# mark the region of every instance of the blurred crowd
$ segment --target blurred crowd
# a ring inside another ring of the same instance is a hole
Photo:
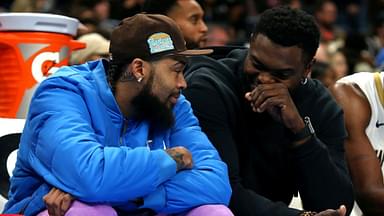
[[[313,15],[317,21],[321,31],[321,43],[316,57],[317,61],[312,77],[320,79],[327,85],[332,84],[336,80],[348,74],[363,71],[372,71],[381,70],[384,66],[384,0],[262,0],[200,0],[199,2],[204,11],[204,19],[208,27],[206,46],[219,46],[226,45],[247,46],[250,33],[255,26],[260,13],[269,8],[284,4],[303,9]],[[72,63],[80,63],[93,57],[84,58],[84,55],[103,54],[108,51],[108,40],[113,27],[117,25],[121,19],[140,12],[145,0],[2,0],[0,4],[0,12],[39,12],[60,14],[77,18],[87,28],[81,28],[78,33],[78,38],[87,44],[90,50],[84,51],[76,56]]]

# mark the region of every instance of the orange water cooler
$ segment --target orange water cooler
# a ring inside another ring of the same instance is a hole
[[[72,38],[76,35],[79,23],[77,19],[59,15],[36,13],[0,13],[0,118],[25,118],[29,107],[30,100],[37,85],[48,76],[53,73],[61,66],[68,65],[70,56],[72,51],[84,48],[85,44],[77,41]]]

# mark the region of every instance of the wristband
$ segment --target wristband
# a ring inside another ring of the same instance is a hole
[[[304,119],[305,126],[302,130],[298,132],[293,134],[293,142],[296,142],[304,139],[310,136],[313,136],[315,133],[314,129],[312,125],[309,117],[307,116],[305,116]]]

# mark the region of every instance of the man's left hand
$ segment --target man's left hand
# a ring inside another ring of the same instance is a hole
[[[60,190],[56,188],[52,188],[50,192],[43,197],[44,202],[45,202],[48,212],[49,216],[64,216],[70,207],[74,199],[71,195]]]

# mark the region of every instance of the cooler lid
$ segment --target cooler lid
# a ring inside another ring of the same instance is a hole
[[[79,21],[77,19],[61,15],[42,13],[0,13],[0,31],[28,31],[51,32],[69,34],[75,36],[79,25]]]

